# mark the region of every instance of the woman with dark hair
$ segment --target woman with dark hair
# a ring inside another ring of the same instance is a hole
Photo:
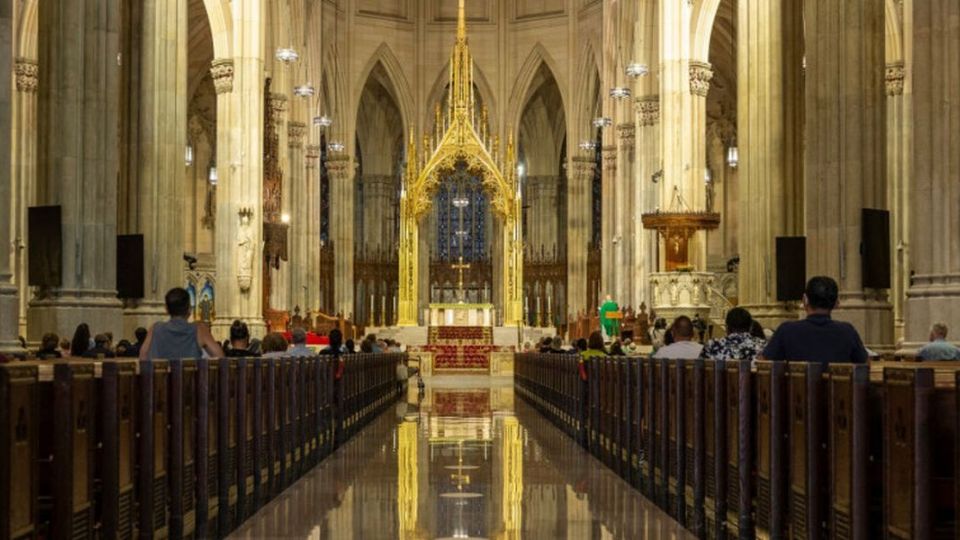
[[[588,350],[588,343],[586,338],[580,338],[576,340],[575,346],[578,352],[582,353]]]
[[[588,377],[587,363],[594,359],[607,356],[607,352],[604,347],[603,337],[599,331],[595,331],[591,333],[587,342],[588,349],[580,354],[579,371],[581,379],[586,381]]]
[[[253,351],[251,345],[249,329],[246,323],[239,320],[234,320],[229,330],[230,338],[230,348],[226,350],[225,356],[230,357],[255,357],[260,356],[259,352]]]
[[[91,348],[90,345],[91,335],[89,327],[86,323],[82,323],[77,326],[72,340],[70,353],[71,357],[79,358]]]
[[[57,335],[53,333],[47,333],[42,337],[41,346],[37,353],[37,358],[43,360],[47,359],[62,358],[61,354],[57,347],[58,347],[59,339]]]
[[[767,340],[764,330],[763,326],[758,321],[754,319],[751,324],[750,333],[753,336],[766,342]]]

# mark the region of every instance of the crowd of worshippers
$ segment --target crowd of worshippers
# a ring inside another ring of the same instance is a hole
[[[48,360],[60,358],[138,358],[142,360],[161,359],[169,360],[234,357],[304,357],[318,355],[338,355],[361,353],[394,353],[404,351],[400,343],[389,339],[379,339],[373,334],[367,335],[358,347],[352,339],[345,340],[339,328],[329,331],[327,345],[317,349],[309,347],[307,331],[296,327],[289,333],[290,341],[283,333],[271,332],[261,340],[252,338],[248,325],[240,320],[234,320],[229,329],[229,338],[221,343],[214,339],[209,327],[205,323],[190,322],[191,307],[189,294],[184,288],[173,288],[165,295],[165,302],[169,320],[154,324],[150,329],[136,328],[134,341],[122,339],[115,344],[113,335],[109,332],[93,335],[86,322],[78,325],[71,340],[62,338],[51,332],[43,336],[37,351],[13,357],[0,356],[0,363],[16,359],[25,360],[29,359]],[[21,344],[25,351],[28,344],[21,336]]]
[[[865,363],[869,358],[880,356],[865,347],[858,332],[850,323],[833,320],[831,313],[838,306],[839,292],[837,282],[830,277],[818,276],[808,281],[803,299],[804,319],[784,322],[773,332],[764,329],[745,308],[737,307],[729,310],[725,318],[726,336],[704,341],[702,327],[696,317],[678,316],[669,326],[660,319],[651,331],[652,357],[660,359],[773,360],[816,362]],[[535,348],[528,342],[524,347],[527,352],[577,354],[586,359],[599,356],[638,356],[645,353],[631,340],[615,339],[608,345],[599,331],[595,331],[586,339],[580,338],[568,346],[560,336],[544,338]],[[960,349],[947,341],[948,327],[943,323],[935,323],[931,329],[928,342],[917,354],[917,359],[925,361],[944,360],[960,360]]]

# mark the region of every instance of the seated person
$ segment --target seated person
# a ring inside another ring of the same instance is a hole
[[[225,356],[230,357],[255,357],[260,355],[251,350],[250,334],[247,324],[239,320],[234,320],[230,328],[230,346],[225,352]]]
[[[693,341],[694,331],[693,321],[689,317],[681,315],[675,319],[670,329],[667,333],[670,339],[665,338],[665,343],[670,340],[670,343],[660,348],[654,353],[653,358],[658,359],[695,359],[699,357],[703,349],[701,344]]]
[[[89,349],[83,354],[83,358],[97,358],[101,357],[108,358],[114,358],[115,356],[114,352],[108,348],[109,341],[110,341],[108,336],[104,334],[97,334],[94,338],[94,347]]]
[[[829,277],[819,276],[809,280],[803,299],[803,305],[808,317],[803,320],[785,322],[779,326],[762,353],[764,359],[775,360],[832,363],[866,363],[868,355],[859,335],[850,323],[831,320],[831,314],[838,304],[839,291],[836,281]]]
[[[751,330],[754,321],[750,313],[745,308],[737,307],[728,311],[725,321],[728,334],[723,338],[709,341],[701,353],[701,357],[717,360],[753,360],[762,352],[766,342],[754,335]]]
[[[264,337],[262,344],[263,358],[278,358],[287,357],[288,344],[284,336],[279,333],[273,332]]]
[[[42,360],[58,358],[62,358],[61,352],[58,348],[59,343],[59,339],[57,335],[53,333],[47,333],[42,338],[40,348],[37,353],[37,358]]]
[[[920,360],[929,361],[960,360],[960,349],[946,340],[948,331],[946,324],[939,322],[932,325],[929,337],[930,342],[919,351],[917,356]]]

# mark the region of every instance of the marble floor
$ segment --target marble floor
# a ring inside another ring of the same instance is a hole
[[[413,388],[408,400],[377,418],[358,435],[240,527],[232,538],[289,538],[349,540],[466,538],[535,539],[653,539],[681,539],[694,537],[563,434],[522,400],[515,398],[511,380],[459,377],[429,386],[422,397]]]

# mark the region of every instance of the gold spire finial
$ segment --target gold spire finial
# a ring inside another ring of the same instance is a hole
[[[466,28],[465,5],[465,0],[459,0],[458,11],[458,23],[457,36],[458,40],[466,40]]]

